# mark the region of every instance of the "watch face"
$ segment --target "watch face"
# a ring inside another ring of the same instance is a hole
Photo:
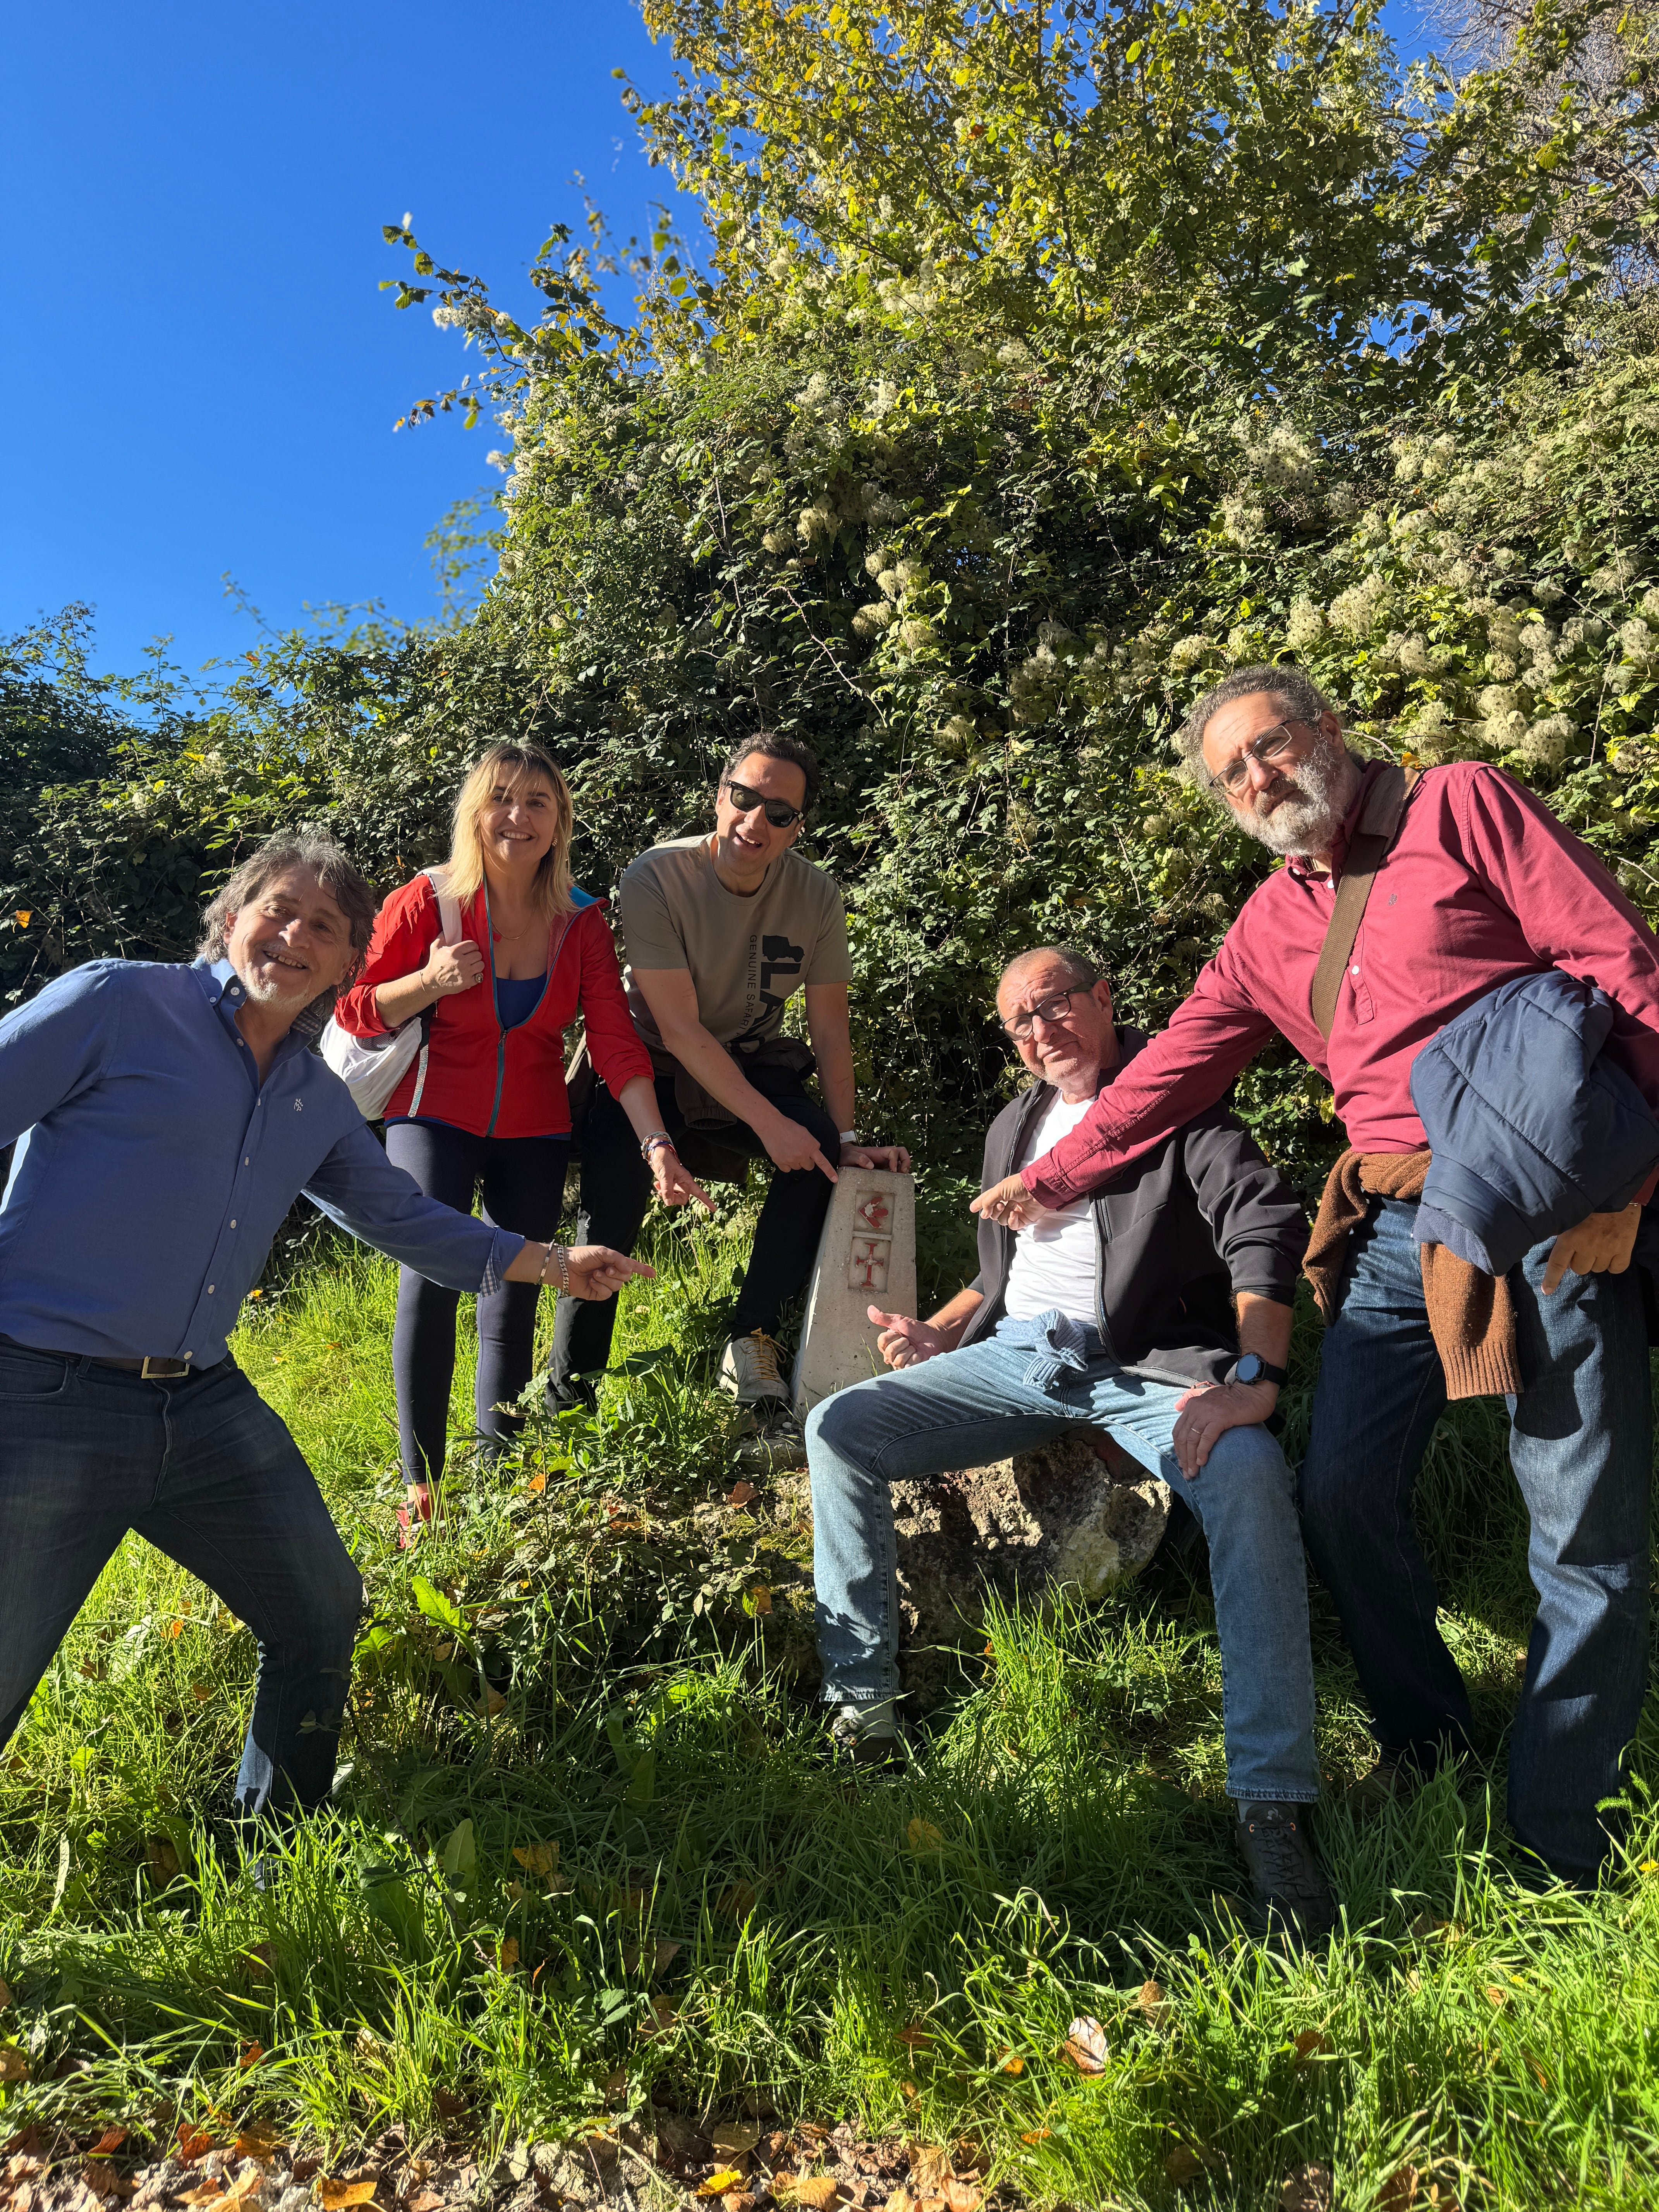
[[[1237,1361],[1235,1370],[1235,1380],[1249,1383],[1260,1379],[1265,1363],[1258,1354],[1244,1354]]]

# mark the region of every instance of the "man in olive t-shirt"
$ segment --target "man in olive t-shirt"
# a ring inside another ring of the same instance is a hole
[[[649,848],[622,876],[619,897],[630,1007],[655,1063],[660,1128],[641,1148],[621,1108],[599,1085],[582,1129],[581,1235],[630,1253],[651,1196],[650,1153],[666,1144],[699,1176],[732,1174],[744,1158],[769,1158],[774,1169],[720,1370],[724,1388],[766,1418],[770,1438],[790,1428],[788,1392],[774,1336],[783,1305],[802,1289],[811,1268],[838,1164],[907,1170],[904,1148],[864,1146],[858,1138],[848,1004],[850,975],[843,902],[834,880],[793,851],[818,781],[814,756],[796,740],[764,734],[745,743],[725,764],[718,791],[715,831]],[[611,1302],[559,1302],[549,1396],[556,1408],[591,1401],[591,1376],[607,1364],[617,1307]],[[785,1007],[803,989],[811,1048],[781,1031]],[[815,1063],[822,1104],[804,1087]]]

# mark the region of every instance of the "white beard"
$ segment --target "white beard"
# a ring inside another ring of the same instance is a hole
[[[1325,854],[1331,849],[1353,796],[1357,779],[1352,761],[1340,740],[1326,739],[1297,769],[1295,775],[1281,778],[1295,795],[1283,799],[1268,817],[1241,811],[1236,814],[1239,828],[1274,853],[1293,856]]]

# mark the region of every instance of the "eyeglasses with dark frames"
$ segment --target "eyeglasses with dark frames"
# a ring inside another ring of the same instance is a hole
[[[763,810],[766,821],[775,829],[785,829],[804,817],[805,810],[778,799],[769,797],[728,778],[726,789],[734,807],[741,813],[748,813],[757,808]]]
[[[1023,1042],[1031,1036],[1035,1021],[1040,1018],[1051,1025],[1062,1021],[1069,1012],[1072,999],[1093,989],[1094,984],[1089,983],[1074,986],[1016,1014],[1012,1020],[1001,1023],[1005,1032],[1014,1042]]]
[[[1266,766],[1281,757],[1309,726],[1291,718],[1271,728],[1253,739],[1227,767],[1209,779],[1210,787],[1234,795],[1244,787],[1248,776],[1248,764],[1252,759]]]

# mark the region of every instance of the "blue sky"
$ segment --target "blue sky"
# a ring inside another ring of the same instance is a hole
[[[611,70],[621,65],[647,91],[666,86],[671,63],[647,38],[631,0],[503,0],[481,15],[422,0],[375,6],[364,0],[290,0],[281,9],[83,0],[10,11],[0,142],[0,253],[8,340],[0,352],[0,433],[5,524],[0,533],[0,635],[78,599],[95,605],[98,665],[130,672],[158,633],[185,670],[248,647],[255,633],[222,592],[227,570],[277,629],[301,621],[304,603],[378,599],[404,620],[437,611],[423,538],[452,501],[495,480],[483,457],[500,439],[487,417],[468,434],[453,419],[392,434],[410,399],[458,378],[471,363],[421,308],[398,313],[376,283],[408,263],[379,231],[409,210],[422,243],[448,264],[484,273],[508,304],[534,303],[520,274],[552,222],[580,220],[581,177],[621,234],[643,229],[667,180],[645,165]],[[1416,0],[1393,0],[1389,13],[1402,48],[1421,46]]]
[[[223,598],[221,574],[230,570],[275,628],[301,620],[302,603],[377,598],[405,619],[436,611],[423,538],[451,501],[495,479],[483,456],[501,439],[486,416],[468,434],[453,420],[392,434],[407,403],[472,365],[420,308],[398,313],[376,283],[408,267],[379,228],[411,211],[421,240],[449,264],[486,273],[507,303],[535,302],[520,274],[553,220],[580,220],[579,173],[622,231],[641,228],[667,181],[641,158],[612,67],[654,89],[671,74],[627,0],[505,0],[481,13],[422,1],[289,0],[281,8],[79,0],[10,11],[0,141],[0,248],[7,342],[0,351],[1,635],[76,599],[95,603],[99,665],[131,671],[155,633],[173,633],[173,654],[187,669],[252,642],[252,624]]]

